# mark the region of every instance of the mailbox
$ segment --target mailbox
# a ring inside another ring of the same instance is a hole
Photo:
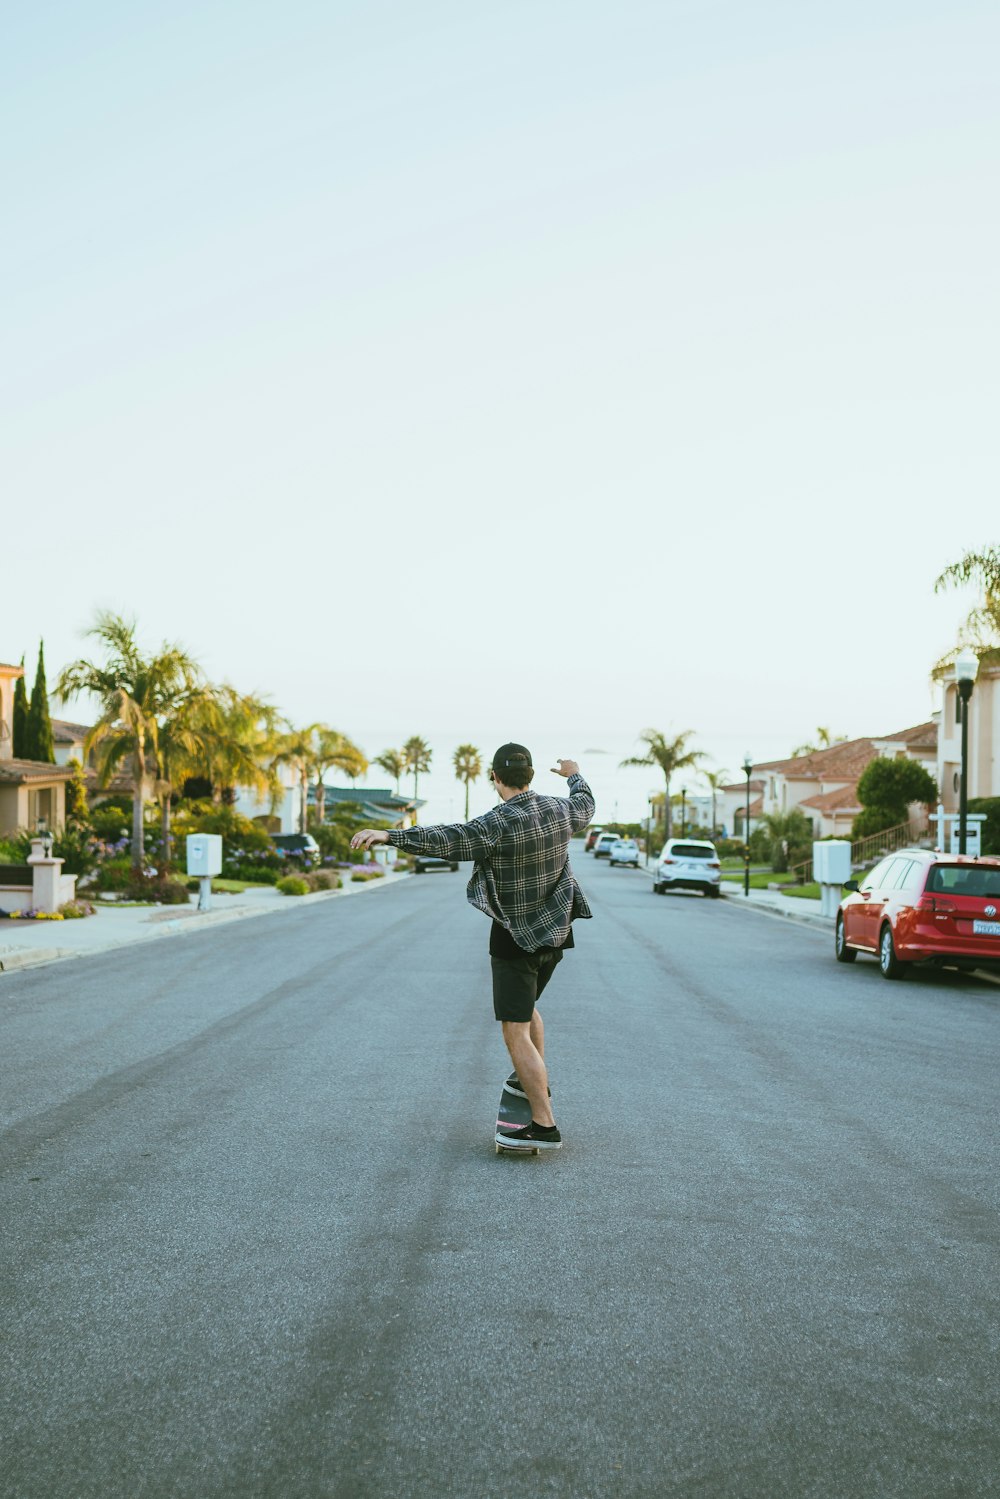
[[[813,845],[813,877],[820,884],[841,886],[851,878],[851,844],[845,840],[816,841]]]
[[[187,866],[187,875],[203,878],[209,878],[221,874],[222,866],[223,840],[220,835],[206,834],[190,834],[186,840]]]

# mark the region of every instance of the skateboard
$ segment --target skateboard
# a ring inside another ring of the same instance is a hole
[[[531,1123],[532,1113],[530,1104],[527,1098],[511,1093],[505,1086],[502,1090],[497,1119],[497,1126],[525,1128]],[[538,1155],[537,1146],[527,1145],[519,1145],[513,1141],[509,1144],[496,1143],[496,1151],[497,1155],[505,1153]]]

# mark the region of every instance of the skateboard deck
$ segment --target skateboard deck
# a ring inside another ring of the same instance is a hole
[[[497,1126],[525,1128],[531,1123],[531,1106],[528,1099],[512,1093],[504,1087],[501,1096],[497,1119]],[[496,1144],[496,1153],[532,1154],[538,1155],[537,1147],[529,1144],[521,1145],[512,1140],[510,1144]]]

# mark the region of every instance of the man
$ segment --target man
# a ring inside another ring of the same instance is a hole
[[[544,1026],[536,1005],[565,949],[573,946],[572,920],[592,915],[571,871],[567,856],[571,835],[591,822],[596,804],[575,760],[560,760],[554,771],[568,780],[568,798],[539,796],[529,788],[534,774],[530,752],[521,744],[507,743],[495,753],[489,773],[502,805],[467,823],[387,831],[362,830],[352,838],[352,849],[387,842],[407,851],[430,854],[454,860],[474,860],[476,867],[467,889],[468,901],[492,919],[490,949],[495,1013],[515,1070],[505,1086],[530,1101],[533,1120],[526,1130],[497,1131],[497,1144],[517,1143],[555,1150],[563,1143],[552,1112],[544,1054]]]

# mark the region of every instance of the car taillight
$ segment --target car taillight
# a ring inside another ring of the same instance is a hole
[[[717,861],[708,861],[707,867],[711,869],[721,869],[721,864]]]
[[[674,858],[667,856],[669,857],[664,857],[661,861],[662,864],[667,865],[671,865],[677,862]]]
[[[945,915],[954,914],[957,908],[954,902],[940,898],[942,897],[924,894],[917,902],[917,909],[921,911],[928,911],[938,915]]]

